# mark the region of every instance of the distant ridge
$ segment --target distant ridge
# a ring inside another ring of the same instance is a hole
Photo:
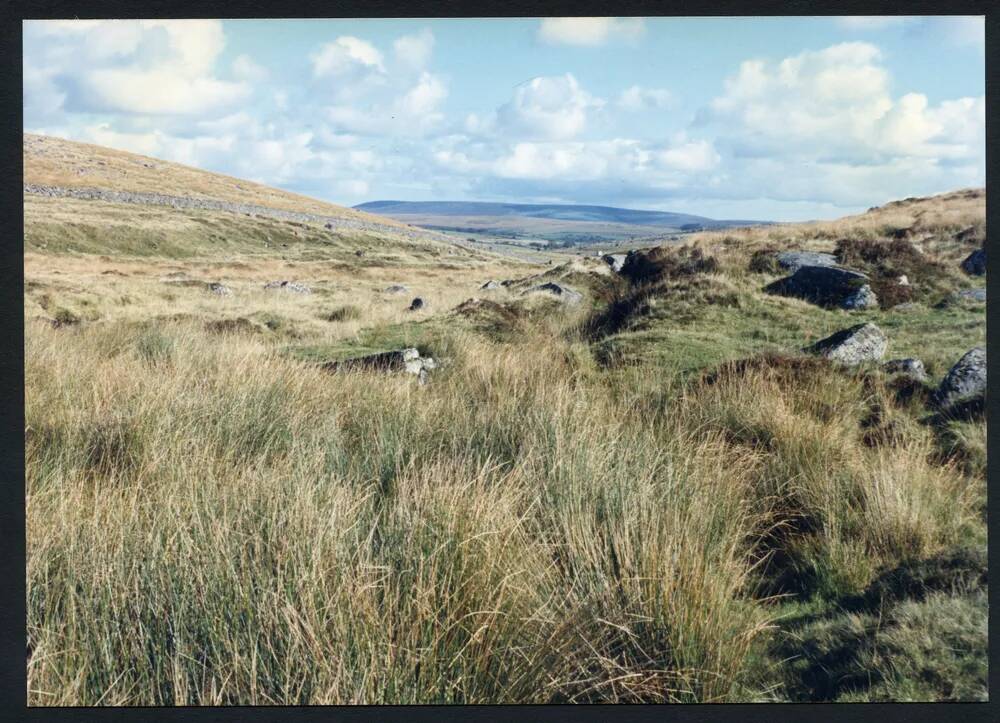
[[[718,220],[698,215],[650,210],[641,210],[595,205],[533,204],[451,201],[435,201],[413,202],[394,200],[380,200],[355,205],[355,209],[392,217],[403,216],[515,217],[662,227],[673,229],[681,229],[687,226],[697,226],[701,228],[721,228],[742,225],[766,224],[766,221],[732,220]]]

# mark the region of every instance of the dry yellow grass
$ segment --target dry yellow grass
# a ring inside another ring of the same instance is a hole
[[[94,232],[75,241],[100,247],[102,230],[119,233],[113,253],[31,249],[25,256],[25,422],[28,620],[28,701],[33,705],[620,702],[727,702],[782,697],[781,679],[762,661],[783,611],[776,592],[830,611],[884,569],[985,539],[983,465],[941,457],[939,435],[872,370],[849,372],[797,357],[774,357],[706,379],[673,373],[669,364],[605,365],[582,323],[616,287],[604,265],[588,259],[551,272],[588,295],[576,308],[479,288],[485,280],[525,276],[550,269],[485,254],[372,238],[213,251],[193,214],[98,203],[26,199],[30,227],[55,243],[85,225]],[[927,253],[944,257],[961,249],[947,234],[978,222],[982,200],[961,195],[884,210],[839,224],[791,226],[698,236],[694,241],[721,259],[718,270],[667,284],[655,302],[670,335],[694,319],[703,325],[705,358],[744,341],[739,323],[800,324],[809,333],[852,318],[762,293],[746,262],[761,245],[828,248],[843,234],[876,234],[916,219]],[[329,352],[406,342],[448,359],[424,387],[407,378],[367,372],[326,374],[313,362]],[[449,311],[471,296],[509,302],[510,335],[491,334]],[[980,332],[981,316],[950,311],[958,344]],[[310,296],[263,290],[265,281],[297,280],[314,288]],[[696,336],[637,336],[642,343],[674,352]],[[986,424],[973,420],[954,439],[974,454]],[[168,282],[186,280],[226,283],[231,297]],[[256,332],[220,331],[209,323],[240,319]],[[142,247],[146,238],[174,243],[184,256]],[[894,329],[894,344],[929,333]],[[405,311],[414,295],[427,300],[425,310]],[[410,287],[405,295],[384,294],[390,283]],[[925,309],[918,323],[934,323],[936,311]]]

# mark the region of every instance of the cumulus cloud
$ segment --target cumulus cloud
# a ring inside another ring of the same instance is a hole
[[[562,44],[584,46],[598,46],[603,45],[613,38],[619,38],[627,40],[635,40],[643,34],[644,26],[642,19],[632,18],[585,17],[568,17],[564,18],[545,18],[541,20],[538,32],[539,38],[544,42],[550,44]]]
[[[252,82],[261,82],[266,80],[269,76],[267,69],[253,61],[247,54],[241,54],[235,58],[232,64],[232,70],[235,77],[241,80]]]
[[[568,139],[576,136],[586,127],[589,110],[603,107],[604,101],[591,95],[583,89],[571,73],[560,76],[537,77],[517,87],[511,100],[496,111],[496,126],[506,133],[529,139]]]
[[[374,73],[385,73],[382,53],[370,43],[352,36],[341,36],[332,42],[325,44],[311,55],[313,73],[316,78],[332,77],[339,78],[349,77],[356,78]]]
[[[212,70],[225,42],[220,22],[209,20],[113,20],[109,21],[30,21],[25,23],[25,37],[37,47],[26,66],[35,82],[25,84],[25,106],[29,109],[65,107],[95,112],[177,115],[196,115],[224,109],[249,97],[250,89],[245,83],[224,81],[213,76]]]
[[[730,155],[728,193],[756,193],[755,186],[767,185],[773,194],[793,200],[830,200],[847,205],[883,198],[886,188],[906,189],[905,195],[930,193],[956,186],[975,185],[984,182],[985,98],[959,98],[932,105],[924,94],[910,92],[893,98],[879,48],[871,44],[854,42],[802,53],[774,63],[757,60],[746,61],[724,84],[724,90],[700,116],[699,128],[715,130],[719,144]]]
[[[434,34],[428,27],[415,34],[402,36],[395,40],[393,46],[396,58],[407,67],[420,70],[428,65],[433,51],[434,43]]]
[[[626,111],[633,112],[668,108],[673,102],[673,96],[667,89],[645,88],[634,84],[620,93],[616,103],[619,108]]]

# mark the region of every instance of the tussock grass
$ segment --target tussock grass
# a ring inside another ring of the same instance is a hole
[[[974,194],[947,202],[914,202],[836,224],[697,235],[691,249],[658,253],[663,273],[630,285],[596,262],[554,267],[545,273],[582,291],[587,300],[573,308],[514,287],[481,292],[486,278],[526,278],[540,269],[467,258],[448,269],[410,247],[355,261],[313,259],[305,250],[182,258],[30,252],[26,255],[25,325],[28,696],[32,705],[646,702],[772,700],[979,699],[985,695],[985,599],[979,588],[881,594],[931,579],[952,550],[985,543],[985,422],[928,417],[923,396],[962,353],[985,338],[983,309],[921,307],[850,314],[761,293],[771,270],[748,268],[759,247],[830,249],[850,234],[878,245],[909,222],[907,239],[946,265],[969,242],[981,199]],[[890,336],[890,356],[919,355],[932,378],[927,386],[892,383],[876,367],[850,371],[795,352],[809,342],[864,319],[877,322]],[[405,377],[358,371],[327,375],[315,362],[412,345],[442,362],[424,387]],[[263,281],[301,279],[314,294],[267,293]],[[234,293],[221,298],[176,280],[223,281]],[[427,311],[404,310],[417,294],[429,302]],[[947,269],[935,284],[967,283]],[[396,282],[410,287],[404,297],[382,293]]]

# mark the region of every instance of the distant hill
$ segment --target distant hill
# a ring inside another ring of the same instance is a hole
[[[758,225],[769,222],[738,220],[718,220],[691,214],[590,205],[528,204],[451,201],[412,202],[391,200],[381,200],[356,205],[354,209],[388,217],[425,228],[477,235],[547,240],[556,242],[577,243],[651,236],[660,234],[719,229],[736,226]]]

